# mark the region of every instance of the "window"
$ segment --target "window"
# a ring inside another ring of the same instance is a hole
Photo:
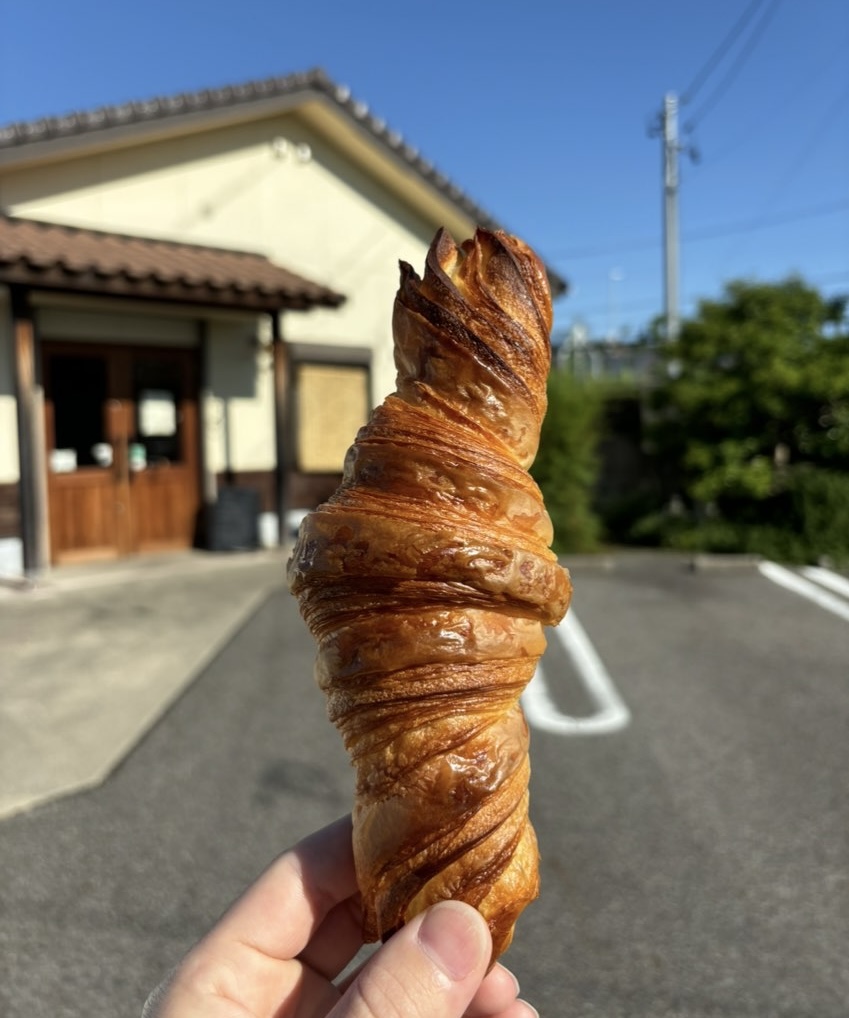
[[[346,452],[353,442],[360,427],[367,421],[369,410],[369,372],[366,366],[311,363],[299,363],[296,368],[297,413],[296,417],[297,461],[299,469],[305,472],[341,472]]]
[[[134,442],[144,446],[146,463],[152,465],[178,462],[182,459],[179,429],[179,406],[182,395],[180,364],[170,359],[150,355],[136,354],[133,365],[133,392],[136,408],[136,431]]]
[[[77,467],[96,465],[95,447],[106,441],[104,426],[104,406],[107,396],[107,364],[105,358],[96,356],[81,356],[65,354],[54,356],[51,361],[52,399],[54,408],[55,450],[75,450]]]

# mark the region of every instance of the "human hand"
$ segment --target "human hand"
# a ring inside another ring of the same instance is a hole
[[[442,902],[414,919],[377,950],[364,967],[337,986],[333,982],[362,946],[360,905],[354,868],[350,817],[346,817],[312,835],[278,858],[186,957],[172,975],[148,999],[141,1018],[501,1018],[534,1018],[536,1010],[517,998],[518,986],[511,972],[498,964],[487,974],[492,942],[486,924],[477,911],[460,902]]]

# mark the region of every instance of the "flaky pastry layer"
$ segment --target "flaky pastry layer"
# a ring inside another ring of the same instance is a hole
[[[316,677],[356,770],[354,850],[364,907],[366,940],[386,938],[428,905],[445,898],[463,899],[479,909],[493,932],[493,961],[508,947],[519,912],[538,894],[538,850],[528,815],[528,729],[518,701],[545,646],[542,626],[556,624],[566,612],[571,594],[570,579],[549,548],[553,531],[538,488],[527,471],[538,447],[550,360],[551,299],[543,266],[526,245],[504,234],[482,231],[458,248],[443,230],[430,248],[423,279],[404,263],[393,318],[398,386],[361,430],[346,459],[343,481],[337,493],[304,520],[289,566],[289,582],[318,646]]]

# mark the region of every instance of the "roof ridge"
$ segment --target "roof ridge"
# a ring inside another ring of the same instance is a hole
[[[0,151],[35,144],[56,138],[88,133],[129,124],[161,119],[206,109],[218,109],[258,100],[290,95],[302,89],[313,89],[327,96],[392,150],[472,215],[480,226],[492,227],[500,225],[493,216],[474,202],[464,191],[405,139],[401,132],[390,127],[385,119],[374,114],[367,103],[355,98],[347,86],[334,80],[323,67],[316,66],[304,71],[281,74],[166,96],[158,96],[96,107],[90,110],[75,110],[61,115],[40,117],[34,120],[19,120],[0,125]]]
[[[348,86],[337,82],[319,65],[304,71],[250,80],[241,83],[207,88],[113,105],[104,105],[88,111],[75,111],[62,115],[0,125],[0,152],[53,140],[209,110],[224,109],[263,99],[282,97],[309,90],[325,95],[396,157],[404,162],[470,217],[476,224],[492,230],[506,229],[490,212],[482,207],[459,186],[382,118],[375,115],[364,101],[355,98]],[[554,290],[561,294],[566,288],[566,281],[546,263],[546,268]]]
[[[165,117],[200,109],[231,105],[276,94],[284,94],[298,87],[320,86],[330,80],[322,68],[316,67],[307,71],[250,80],[234,84],[211,86],[169,94],[160,94],[113,104],[104,104],[88,109],[75,109],[56,115],[48,115],[28,120],[11,121],[0,125],[0,148],[33,143],[51,138],[120,126],[129,122]]]
[[[475,202],[453,181],[420,153],[417,147],[406,141],[402,133],[390,127],[385,119],[374,114],[367,103],[354,97],[350,88],[333,80],[322,67],[316,66],[305,71],[250,80],[241,83],[211,87],[113,104],[102,105],[89,110],[78,110],[55,116],[47,116],[27,121],[16,121],[0,126],[0,151],[60,138],[64,138],[136,123],[161,119],[206,109],[219,109],[260,99],[288,95],[303,89],[312,89],[323,93],[386,145],[474,218],[479,225],[490,228],[500,226],[495,218]]]

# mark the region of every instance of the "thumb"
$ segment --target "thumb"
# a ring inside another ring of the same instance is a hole
[[[444,901],[435,905],[403,927],[376,953],[348,989],[328,1018],[461,1018],[487,972],[493,948],[487,924],[474,908],[461,902]]]

